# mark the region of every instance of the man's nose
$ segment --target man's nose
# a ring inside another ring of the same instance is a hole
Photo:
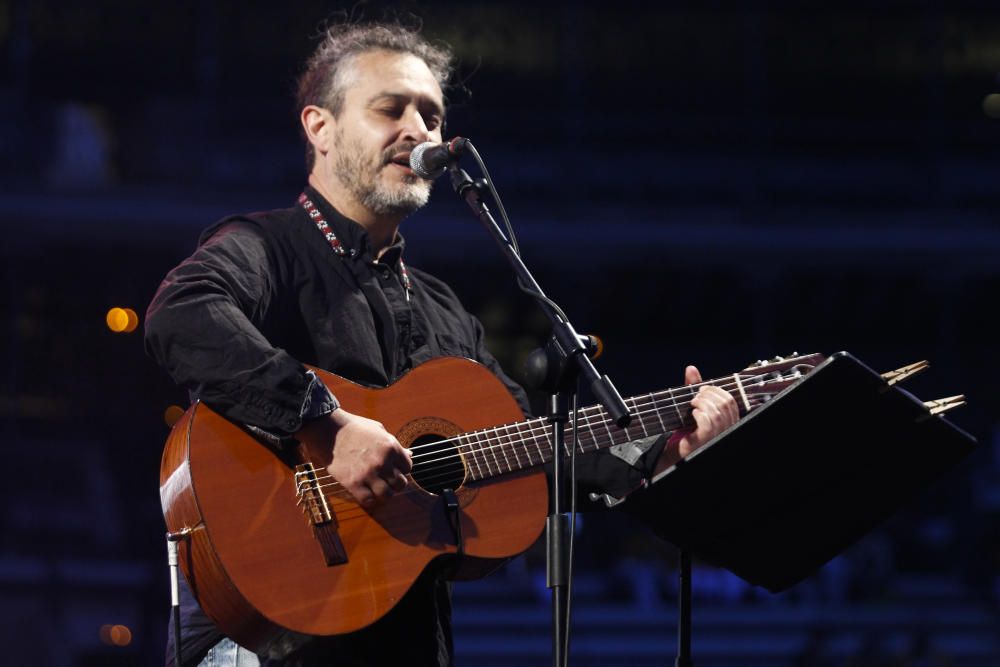
[[[415,142],[419,144],[427,141],[431,139],[430,132],[421,114],[415,110],[407,112],[403,117],[403,126],[401,130],[401,139]]]

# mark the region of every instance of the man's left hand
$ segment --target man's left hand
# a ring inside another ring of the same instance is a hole
[[[671,437],[657,462],[654,474],[658,474],[692,453],[734,424],[739,418],[739,411],[735,399],[726,391],[713,385],[702,385],[691,402],[692,416],[696,425],[693,429],[679,430]],[[702,383],[702,377],[696,366],[688,366],[685,370],[685,382],[689,385]]]

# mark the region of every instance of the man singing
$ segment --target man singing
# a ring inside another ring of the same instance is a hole
[[[442,356],[469,357],[489,367],[527,411],[525,392],[507,377],[484,345],[482,327],[444,282],[404,263],[400,222],[427,202],[432,184],[416,176],[407,165],[411,149],[424,141],[441,142],[451,58],[448,49],[429,43],[414,30],[394,24],[344,24],[329,29],[299,81],[298,106],[308,152],[308,185],[290,208],[227,218],[205,230],[195,253],[168,274],[149,307],[146,323],[146,348],[180,385],[231,421],[250,425],[281,437],[316,419],[332,422],[332,462],[327,470],[362,507],[370,509],[407,487],[412,455],[379,422],[348,412],[304,364],[320,367],[363,385],[384,388],[421,363]],[[431,567],[389,613],[363,630],[328,638],[289,637],[256,656],[225,638],[199,608],[188,587],[182,586],[182,648],[184,665],[363,665],[382,664],[451,665],[450,588]],[[605,452],[580,461],[581,485],[620,498],[736,422],[738,407],[726,391],[706,385],[692,402],[696,429],[643,443],[645,454],[637,459]],[[701,382],[697,369],[687,367],[686,382]]]

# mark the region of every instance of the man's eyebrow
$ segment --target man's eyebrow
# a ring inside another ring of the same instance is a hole
[[[400,93],[395,93],[388,91],[382,91],[373,95],[368,101],[367,105],[370,106],[384,100],[389,100],[393,102],[407,104],[413,97],[409,95]],[[418,102],[418,106],[431,106],[434,112],[443,118],[445,114],[444,108],[435,100],[428,98],[420,98]]]

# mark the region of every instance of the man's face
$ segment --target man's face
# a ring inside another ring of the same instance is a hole
[[[440,142],[444,108],[442,91],[426,64],[416,56],[386,51],[373,51],[358,55],[344,72],[342,83],[345,92],[343,109],[337,118],[333,145],[334,175],[347,192],[359,203],[377,215],[406,215],[423,206],[429,198],[431,183],[415,175],[407,164],[412,147],[426,141]]]

